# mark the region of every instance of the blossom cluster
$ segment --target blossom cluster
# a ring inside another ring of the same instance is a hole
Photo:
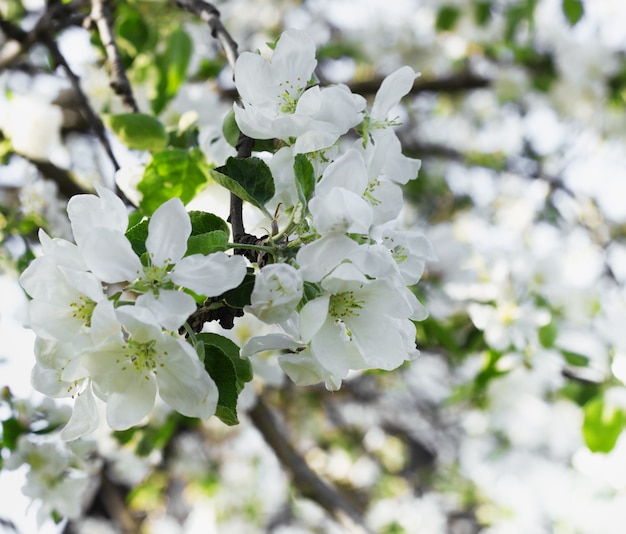
[[[316,63],[314,43],[304,31],[286,31],[278,41],[270,62],[258,54],[242,53],[236,64],[236,84],[244,106],[234,105],[234,116],[240,132],[256,140],[274,139],[275,150],[247,160],[254,173],[262,171],[253,183],[236,183],[240,160],[210,171],[216,180],[255,205],[272,220],[264,221],[272,233],[251,246],[260,253],[252,269],[242,255],[228,253],[226,223],[212,214],[204,214],[218,225],[199,238],[181,199],[174,197],[161,204],[149,218],[130,228],[127,206],[111,191],[98,185],[96,195],[74,195],[67,207],[74,243],[39,232],[43,252],[23,273],[19,282],[29,295],[29,325],[37,335],[32,386],[49,396],[75,398],[73,414],[62,435],[71,440],[93,432],[98,424],[97,398],[105,403],[108,426],[119,431],[138,424],[153,410],[157,395],[169,406],[186,416],[207,418],[225,407],[232,416],[236,407],[230,396],[221,394],[222,372],[231,373],[238,394],[245,381],[237,362],[216,365],[212,359],[234,354],[219,341],[216,353],[206,356],[204,344],[194,334],[188,319],[201,307],[210,307],[210,299],[248,286],[246,311],[266,323],[278,325],[282,331],[252,338],[241,351],[242,358],[268,350],[282,351],[278,361],[286,374],[300,386],[321,382],[336,390],[351,370],[394,369],[418,354],[414,321],[424,319],[427,313],[410,288],[421,278],[426,261],[435,259],[430,243],[421,233],[396,230],[403,203],[401,185],[416,177],[421,161],[405,157],[393,128],[398,122],[391,112],[412,87],[417,74],[406,66],[386,77],[369,110],[365,99],[342,85],[321,88],[313,83]],[[217,247],[197,245],[220,241]],[[265,187],[270,196],[256,194]],[[243,283],[254,275],[254,284]]]
[[[113,429],[122,430],[137,424],[154,408],[157,393],[169,405],[186,416],[207,418],[215,412],[218,394],[216,385],[204,368],[193,347],[177,332],[196,309],[194,294],[213,296],[239,285],[246,273],[245,259],[223,253],[185,255],[191,230],[190,218],[179,198],[166,202],[149,219],[146,253],[139,257],[126,235],[128,216],[124,203],[111,191],[98,187],[98,195],[78,195],[69,200],[68,211],[75,243],[59,238],[52,239],[42,230],[39,235],[44,255],[35,259],[21,276],[20,283],[32,299],[29,303],[29,326],[37,335],[35,346],[36,364],[32,372],[32,383],[37,390],[53,397],[73,397],[75,401],[73,414],[62,434],[65,439],[74,439],[95,431],[99,422],[96,397],[106,402],[106,420]]]
[[[350,370],[393,369],[417,355],[414,320],[424,319],[427,313],[408,286],[418,283],[427,261],[435,259],[431,246],[422,234],[394,229],[403,205],[401,185],[416,177],[421,161],[403,156],[399,140],[391,127],[399,123],[391,111],[410,90],[417,75],[409,66],[397,70],[384,80],[371,108],[367,109],[365,99],[342,85],[328,87],[310,86],[316,64],[314,43],[304,31],[285,31],[276,45],[270,61],[257,54],[243,53],[237,61],[234,78],[244,106],[234,105],[236,121],[243,134],[256,139],[279,139],[279,148],[268,163],[274,177],[275,195],[268,205],[284,228],[270,237],[283,261],[263,266],[257,274],[248,311],[264,322],[281,325],[282,332],[252,338],[241,351],[245,357],[270,349],[284,351],[279,360],[281,367],[297,384],[306,385],[324,381],[329,389],[337,389]],[[312,178],[309,183],[302,167],[309,166]],[[347,135],[351,130],[361,134],[356,140]]]

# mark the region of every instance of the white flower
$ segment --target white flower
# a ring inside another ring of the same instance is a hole
[[[68,156],[67,151],[61,142],[60,131],[63,121],[63,115],[60,107],[51,104],[34,95],[17,95],[9,100],[6,111],[0,119],[0,127],[10,140],[15,151],[35,160],[48,160],[61,167],[66,167],[68,163]]]
[[[158,327],[156,317],[149,308],[140,305],[122,306],[114,311],[112,306],[103,307],[103,312],[94,319],[94,328],[117,332],[105,342],[85,352],[82,358],[83,364],[90,374],[95,394],[107,403],[107,422],[113,429],[122,430],[137,424],[153,410],[157,393],[170,406],[184,415],[206,419],[215,413],[218,396],[217,387],[202,365],[191,345],[177,336]]]
[[[377,93],[369,115],[371,120],[371,126],[379,128],[383,128],[393,123],[393,118],[389,120],[389,113],[411,89],[413,86],[415,78],[420,75],[407,66],[403,66],[386,77],[383,81]]]
[[[406,360],[414,358],[417,354],[415,343],[415,327],[408,318],[413,314],[413,309],[389,281],[368,279],[352,264],[344,263],[339,266],[320,283],[327,293],[307,303],[300,312],[299,327],[301,338],[305,343],[310,343],[311,354],[327,371],[339,377],[345,377],[350,369],[369,369],[376,368],[388,370],[396,368]]]
[[[350,149],[326,168],[321,179],[316,187],[315,196],[309,203],[309,207],[315,228],[322,235],[335,232],[368,234],[373,218],[373,213],[370,204],[363,198],[368,184],[367,172],[362,156],[355,149]]]
[[[20,278],[20,284],[32,298],[28,305],[29,325],[39,337],[68,341],[89,327],[92,313],[97,303],[105,298],[101,283],[93,274],[88,272],[78,252],[76,245],[62,239],[52,239],[41,229],[39,235],[45,254],[32,261]]]
[[[196,254],[183,257],[187,249],[187,241],[191,233],[191,222],[180,199],[175,198],[166,202],[155,211],[149,222],[146,246],[148,253],[148,264],[144,266],[133,250],[129,241],[118,227],[107,226],[95,227],[81,239],[79,246],[85,262],[89,268],[98,278],[108,283],[133,282],[131,288],[139,292],[152,292],[159,300],[164,299],[158,309],[166,313],[156,315],[161,324],[171,330],[176,330],[195,309],[195,302],[191,296],[174,290],[175,285],[184,287],[204,296],[215,296],[238,286],[246,275],[246,262],[241,256],[230,256],[222,252],[213,253],[207,256]],[[88,205],[80,211],[76,210],[72,212],[72,225],[80,226],[90,221],[83,222],[83,215]]]
[[[270,61],[257,54],[245,52],[240,55],[235,66],[235,82],[244,106],[233,105],[237,123],[242,132],[253,138],[260,139],[277,138],[290,143],[293,138],[298,138],[295,148],[297,153],[313,152],[333,145],[340,136],[361,121],[365,102],[361,96],[352,94],[346,86],[336,86],[321,89],[317,87],[306,89],[317,63],[315,59],[315,45],[306,32],[298,30],[290,30],[283,33],[277,44]]]
[[[246,306],[245,310],[252,313],[263,322],[270,323],[281,323],[290,317],[294,312],[303,295],[303,282],[297,270],[288,264],[269,264],[262,268],[255,278],[254,288],[251,295],[251,306]]]

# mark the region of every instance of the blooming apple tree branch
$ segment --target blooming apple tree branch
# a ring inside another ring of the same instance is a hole
[[[184,3],[208,22],[233,65],[240,100],[225,120],[224,133],[237,153],[219,166],[210,166],[197,148],[170,134],[156,117],[140,113],[110,115],[106,123],[128,148],[147,151],[150,157],[137,184],[138,210],[131,214],[119,196],[97,184],[95,194],[73,195],[67,206],[73,239],[53,238],[41,229],[39,235],[42,253],[24,271],[19,281],[30,297],[27,322],[37,336],[32,386],[49,397],[73,399],[73,411],[60,436],[70,442],[91,434],[100,426],[99,405],[104,405],[106,424],[121,433],[141,424],[160,404],[187,417],[205,419],[215,415],[229,426],[237,423],[237,398],[253,375],[251,362],[259,353],[276,352],[281,369],[298,385],[325,384],[328,390],[338,390],[350,371],[396,368],[417,356],[415,323],[428,315],[410,287],[420,280],[427,261],[436,259],[428,241],[421,233],[402,231],[396,223],[403,204],[401,185],[416,178],[421,161],[403,156],[392,109],[411,89],[418,73],[404,66],[384,79],[372,104],[342,85],[321,87],[314,82],[316,45],[304,31],[288,30],[278,39],[270,58],[246,51],[237,57],[237,48],[209,3]],[[252,415],[280,457],[301,478],[311,495],[342,522],[363,525],[360,515],[316,476],[272,427],[272,418],[258,404]],[[184,208],[210,179],[230,192],[230,225],[214,213]],[[215,321],[230,329],[237,317],[248,314],[267,326],[271,333],[252,336],[242,348],[226,336],[204,328],[205,321]],[[90,117],[95,117],[69,65],[50,36],[43,41],[66,72]],[[267,233],[262,239],[246,234],[243,222],[244,205],[258,219],[257,227]],[[102,123],[91,120],[109,153],[115,163]],[[175,33],[174,46],[185,47],[185,37]],[[96,2],[91,13],[95,17],[103,6]]]

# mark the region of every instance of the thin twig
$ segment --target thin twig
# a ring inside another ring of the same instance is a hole
[[[220,13],[216,7],[210,3],[202,0],[175,0],[176,4],[185,9],[193,13],[209,26],[211,30],[211,35],[220,43],[230,67],[234,71],[236,62],[238,55],[238,45],[223,25],[220,18]]]
[[[120,168],[106,135],[105,129],[103,124],[92,108],[85,94],[80,86],[80,81],[77,75],[73,71],[60,51],[57,44],[51,36],[47,35],[43,35],[41,41],[49,50],[55,62],[59,65],[63,67],[70,81],[78,99],[80,105],[84,112],[91,127],[103,146],[116,171]]]
[[[91,20],[95,23],[106,52],[109,63],[110,63],[111,75],[110,85],[117,95],[120,96],[125,107],[130,111],[134,113],[140,112],[138,106],[132,92],[132,88],[126,74],[118,47],[113,34],[113,28],[111,12],[111,8],[109,0],[92,0],[92,9],[90,15]]]
[[[256,404],[248,413],[255,427],[259,430],[282,464],[292,474],[292,481],[302,495],[315,501],[321,506],[350,533],[373,533],[365,523],[362,514],[334,488],[320,478],[297,452],[278,428],[276,419],[263,400],[259,397]]]

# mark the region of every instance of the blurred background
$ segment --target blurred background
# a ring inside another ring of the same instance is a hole
[[[24,328],[26,299],[16,280],[37,249],[37,230],[42,226],[51,236],[70,237],[65,205],[72,195],[93,190],[93,183],[116,184],[110,149],[118,163],[117,184],[130,195],[148,155],[127,149],[108,132],[95,129],[80,94],[96,116],[124,112],[124,102],[111,90],[106,48],[88,18],[97,1],[0,0],[0,369],[2,437],[0,529],[24,532],[276,533],[283,534],[350,532],[352,527],[327,511],[298,471],[302,461],[337,490],[373,532],[388,534],[622,534],[626,504],[626,442],[621,435],[626,419],[626,24],[626,3],[619,0],[237,0],[215,2],[224,25],[243,50],[270,52],[268,47],[286,28],[306,29],[318,46],[317,76],[322,84],[344,83],[371,102],[383,78],[405,64],[422,74],[396,111],[404,154],[423,160],[419,176],[405,187],[404,226],[422,231],[431,240],[438,257],[415,290],[431,315],[417,326],[420,357],[396,371],[354,374],[339,392],[294,386],[283,374],[271,353],[254,359],[255,379],[240,398],[240,425],[229,428],[214,418],[202,423],[163,410],[139,429],[115,433],[103,429],[92,439],[71,447],[53,441],[53,431],[67,416],[67,406],[45,401],[28,386],[34,336]],[[222,138],[222,123],[236,97],[229,67],[207,25],[172,2],[128,0],[110,3],[113,31],[139,110],[156,115],[179,136],[193,136],[208,161],[220,166],[233,151]],[[72,487],[42,486],[31,461],[19,466],[19,437],[32,433],[35,444],[51,446],[44,459],[58,458]],[[209,183],[193,205],[227,212],[223,195]],[[274,429],[295,448],[297,460],[282,456],[262,437]],[[242,343],[263,327],[244,317],[229,334]],[[20,486],[36,501],[21,499]]]

